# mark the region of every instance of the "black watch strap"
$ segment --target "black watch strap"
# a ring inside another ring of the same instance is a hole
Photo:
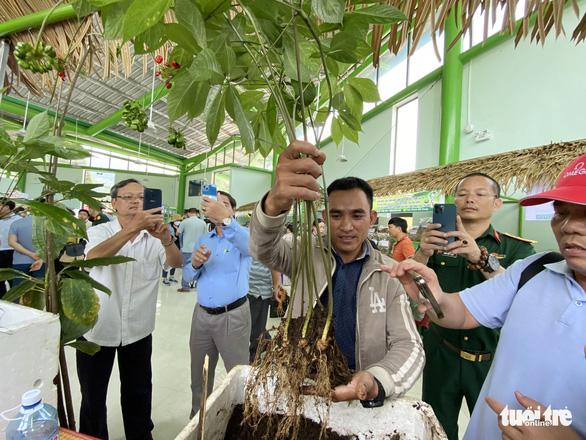
[[[377,380],[375,376],[374,380],[376,381],[378,388],[378,393],[376,397],[371,400],[359,400],[364,408],[374,408],[383,406],[386,396],[384,388],[378,379]]]

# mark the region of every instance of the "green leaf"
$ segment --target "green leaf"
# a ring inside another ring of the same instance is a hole
[[[343,137],[342,128],[339,120],[336,116],[332,120],[331,130],[331,134],[332,140],[337,144],[335,145],[340,145],[341,142]]]
[[[8,280],[14,279],[15,278],[19,278],[33,280],[33,277],[23,272],[10,268],[3,268],[5,269],[0,269],[0,281],[2,282]]]
[[[97,344],[89,341],[85,341],[79,340],[81,341],[73,341],[66,344],[65,345],[76,349],[84,353],[92,356],[100,351],[101,347]]]
[[[251,125],[247,118],[242,106],[238,92],[233,86],[229,86],[226,95],[226,108],[231,109],[232,116],[236,123],[239,129],[242,143],[246,151],[253,151],[255,142],[254,137],[254,133]]]
[[[365,8],[357,9],[353,12],[349,14],[362,18],[372,24],[386,24],[397,23],[406,20],[405,15],[398,9],[392,6],[380,4],[376,4]]]
[[[197,54],[201,49],[192,35],[185,27],[177,23],[165,23],[165,32],[169,40],[170,40],[176,43],[184,50],[192,54]]]
[[[123,29],[125,17],[125,14],[133,0],[123,0],[104,7],[101,11],[101,16],[103,23],[104,30],[103,37],[107,40],[123,39]]]
[[[52,251],[50,255],[51,260],[59,257],[60,252],[67,242],[69,238],[75,235],[75,230],[72,223],[62,223],[59,221],[53,221],[46,217],[38,216],[33,216],[33,223],[32,236],[33,246],[39,254],[44,258],[47,253],[47,232],[50,231],[53,235],[53,244]]]
[[[138,35],[134,39],[134,48],[135,54],[144,54],[153,52],[162,46],[167,40],[165,29],[165,25],[160,22]]]
[[[266,158],[273,149],[272,140],[273,140],[270,131],[269,131],[267,122],[265,118],[261,118],[259,124],[258,136],[257,140],[258,148],[264,158]]]
[[[60,313],[61,333],[61,343],[66,343],[74,340],[82,336],[88,332],[94,325],[88,325],[75,322],[70,319],[66,317],[64,313]]]
[[[338,61],[345,63],[355,63],[360,61],[369,54],[370,49],[364,40],[358,38],[353,32],[343,31],[336,34],[332,39],[328,52],[328,56]]]
[[[300,79],[303,83],[309,82],[314,78],[318,76],[321,66],[320,59],[312,56],[314,53],[318,53],[318,49],[315,43],[303,40],[298,31],[300,65],[300,73],[297,72],[296,55],[296,46],[291,30],[283,35],[283,59],[285,74],[291,79],[297,81]]]
[[[319,19],[324,22],[329,23],[342,23],[344,15],[345,4],[345,0],[312,0],[311,4],[312,10]]]
[[[200,80],[210,80],[212,84],[222,84],[224,81],[224,74],[215,54],[211,49],[207,48],[201,51],[196,57],[193,66],[189,69],[192,75]]]
[[[49,154],[65,159],[77,160],[89,157],[91,156],[91,153],[83,148],[82,146],[72,142],[68,141],[61,137],[54,137],[52,136],[38,139],[42,141],[46,139],[54,142],[52,147],[48,150],[48,154]]]
[[[17,149],[12,140],[4,128],[0,124],[0,155],[12,156],[17,153]]]
[[[199,47],[203,48],[207,47],[205,22],[201,13],[196,4],[190,0],[175,0],[175,12],[178,22],[186,29],[190,32]]]
[[[16,286],[11,288],[7,292],[2,299],[8,302],[13,302],[18,300],[26,293],[35,287],[36,285],[35,281],[29,280],[25,280]]]
[[[360,119],[350,112],[349,108],[341,108],[339,111],[339,116],[341,120],[353,130],[360,131],[361,129]]]
[[[122,36],[124,40],[128,40],[142,33],[159,22],[171,5],[172,0],[133,0],[125,14],[123,23]]]
[[[198,6],[204,17],[207,20],[209,17],[221,14],[227,11],[230,7],[230,0],[195,0],[195,2]]]
[[[227,77],[231,77],[239,73],[242,74],[242,69],[237,67],[237,60],[236,55],[233,49],[228,45],[224,45],[219,54],[219,64],[221,67],[221,71],[225,72]]]
[[[272,93],[267,102],[266,115],[267,127],[270,133],[274,133],[274,132],[278,126],[278,115],[276,101]]]
[[[44,289],[33,288],[25,292],[22,296],[20,301],[22,305],[33,308],[39,310],[45,310],[46,301],[46,294]]]
[[[91,285],[86,281],[68,278],[60,280],[60,297],[63,313],[70,319],[81,324],[92,325],[97,321],[100,307],[99,300]]]
[[[98,184],[78,184],[73,186],[69,191],[62,192],[65,199],[76,199],[89,206],[94,208],[98,208],[103,204],[99,199],[109,195],[106,193],[102,193],[92,190],[97,187],[102,187]]]
[[[210,89],[210,85],[208,81],[201,81],[191,75],[191,69],[183,72],[174,79],[175,86],[171,90],[167,99],[167,107],[168,115],[171,121],[179,118],[186,113],[191,120],[204,112],[207,97]]]
[[[225,95],[222,87],[217,87],[211,90],[212,96],[210,105],[207,111],[206,120],[206,134],[211,147],[215,144],[221,127],[225,119],[225,111],[224,107]]]
[[[22,141],[25,143],[34,139],[37,139],[43,136],[47,136],[49,133],[51,128],[48,113],[45,111],[34,116],[30,121],[26,129],[26,133]]]
[[[371,79],[365,78],[353,77],[348,80],[348,84],[350,85],[359,92],[364,102],[376,102],[380,101],[380,97],[377,86]]]
[[[32,200],[21,200],[19,203],[29,206],[33,215],[45,217],[49,220],[54,220],[57,224],[61,223],[63,228],[68,224],[76,224],[80,228],[84,228],[84,223],[71,214],[68,210],[52,204],[48,204]]]
[[[111,296],[111,290],[107,287],[90,277],[88,273],[78,268],[72,267],[67,267],[60,272],[60,276],[62,279],[69,278],[83,280],[91,284],[93,288],[101,291]]]
[[[356,144],[358,144],[359,139],[358,135],[358,131],[351,128],[346,124],[345,123],[341,123],[342,133],[343,131],[344,136],[352,142]]]
[[[71,4],[75,11],[78,18],[80,18],[90,14],[94,9],[94,8],[88,0],[76,0],[71,3]]]
[[[327,58],[326,56],[326,67],[330,76],[337,77],[339,74],[340,70],[338,62],[334,59],[328,56]]]
[[[102,257],[90,259],[73,261],[65,264],[67,266],[71,266],[87,268],[106,266],[114,264],[121,264],[136,261],[132,258],[123,256],[114,256],[112,257]]]
[[[243,108],[245,112],[250,112],[254,107],[260,110],[264,107],[263,100],[265,93],[262,91],[252,90],[250,91],[245,91],[240,94],[240,99]]]
[[[359,92],[350,84],[346,84],[343,91],[346,104],[351,113],[358,119],[361,119],[363,111],[363,100]]]

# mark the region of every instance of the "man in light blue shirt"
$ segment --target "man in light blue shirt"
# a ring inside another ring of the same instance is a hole
[[[12,268],[12,262],[14,249],[8,244],[8,237],[11,224],[23,218],[14,213],[15,206],[15,202],[11,200],[2,199],[0,203],[0,268]],[[0,281],[0,300],[6,292],[6,285],[4,281]]]
[[[392,275],[399,278],[412,299],[420,301],[418,290],[408,271],[416,271],[425,279],[444,314],[440,320],[425,300],[419,305],[420,309],[428,311],[431,319],[439,325],[450,328],[469,329],[481,325],[491,328],[502,328],[495,357],[473,412],[464,438],[470,440],[490,440],[504,438],[518,438],[574,440],[586,437],[586,267],[586,154],[569,164],[559,177],[554,189],[525,198],[520,202],[524,207],[553,201],[555,213],[550,223],[564,260],[554,263],[544,264],[538,261],[544,254],[535,255],[518,261],[504,273],[458,294],[446,294],[441,290],[434,272],[419,263],[407,260],[398,266],[383,268]]]
[[[235,366],[248,364],[249,356],[249,341],[251,329],[251,321],[249,305],[247,299],[249,271],[251,259],[248,252],[249,240],[249,233],[247,229],[239,225],[234,218],[235,200],[230,194],[218,190],[218,200],[203,197],[202,213],[215,225],[215,229],[199,238],[195,245],[191,260],[184,268],[184,278],[189,281],[193,280],[197,281],[198,302],[195,307],[192,321],[190,341],[192,403],[191,418],[199,411],[202,388],[202,370],[206,354],[209,355],[208,386],[208,394],[212,393],[216,364],[221,354],[227,373]]]
[[[181,250],[184,260],[184,266],[190,262],[194,247],[199,238],[207,232],[207,224],[198,217],[198,210],[195,208],[191,208],[187,210],[187,218],[180,223],[178,231],[180,236]],[[181,292],[190,292],[190,285],[185,276],[182,276],[181,287],[178,291]]]
[[[14,249],[12,265],[12,268],[28,274],[36,278],[43,278],[45,274],[45,266],[42,259],[38,254],[33,244],[33,216],[31,215],[13,222],[10,226],[8,237],[9,246]],[[12,281],[12,287],[19,285],[24,280],[21,278],[14,278]]]

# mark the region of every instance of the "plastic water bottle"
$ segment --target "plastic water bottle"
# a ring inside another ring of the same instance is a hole
[[[6,431],[6,440],[57,440],[59,428],[57,412],[53,405],[43,404],[40,389],[34,389],[23,393],[21,401],[21,408],[17,419],[11,421],[8,425]]]

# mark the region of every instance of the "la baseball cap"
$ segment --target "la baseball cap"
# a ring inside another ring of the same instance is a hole
[[[562,171],[555,184],[553,189],[526,197],[520,200],[520,205],[525,206],[529,206],[536,205],[553,201],[559,201],[577,204],[586,205],[586,154],[584,154],[574,160]]]

